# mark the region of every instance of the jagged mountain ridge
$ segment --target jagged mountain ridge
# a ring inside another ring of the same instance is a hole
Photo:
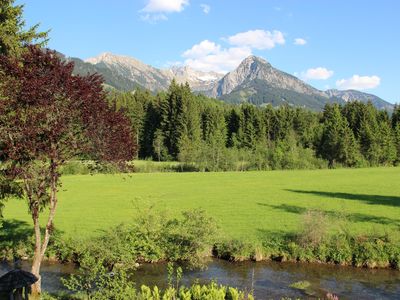
[[[357,100],[363,102],[367,102],[369,101],[375,106],[379,109],[384,110],[393,110],[393,105],[384,100],[377,96],[372,94],[362,92],[355,90],[345,90],[343,91],[335,89],[331,89],[324,92],[331,97],[338,97],[342,99],[347,102],[351,101],[355,101]]]
[[[264,59],[254,56],[249,56],[234,70],[225,75],[209,93],[209,96],[220,98],[228,102],[238,103],[243,102],[250,102],[257,105],[264,105],[270,103],[275,106],[286,104],[318,110],[322,109],[326,103],[333,102],[343,103],[342,99],[335,97],[331,97],[319,90],[307,84],[296,77],[275,68]]]
[[[270,103],[275,107],[285,103],[294,106],[306,107],[315,110],[321,110],[326,103],[343,103],[356,100],[364,102],[370,101],[380,109],[393,110],[393,105],[374,95],[352,90],[345,91],[331,90],[324,92],[313,87],[294,76],[274,68],[270,63],[260,57],[250,56],[244,60],[236,69],[224,75],[216,72],[203,72],[195,70],[187,66],[175,66],[168,69],[160,69],[153,67],[131,57],[118,55],[110,53],[104,53],[96,57],[84,61],[77,58],[67,58],[75,62],[75,73],[84,74],[97,72],[103,75],[106,85],[121,90],[128,91],[138,87],[143,87],[155,92],[167,89],[173,78],[179,83],[188,82],[194,91],[232,103],[249,102],[258,105],[264,105]]]
[[[234,70],[225,75],[220,81],[217,86],[214,87],[211,95],[215,97],[220,97],[230,93],[238,87],[242,85],[245,85],[254,80],[262,80],[268,82],[269,86],[283,89],[292,90],[296,92],[312,95],[317,95],[321,97],[328,98],[328,96],[321,91],[318,90],[300,80],[296,77],[281,71],[272,67],[273,66],[264,59],[254,56],[249,56]]]
[[[94,58],[90,58],[84,61],[98,68],[111,70],[114,73],[140,85],[152,91],[166,90],[171,82],[174,78],[179,83],[183,83],[188,82],[192,88],[197,91],[203,91],[208,90],[224,75],[214,72],[203,72],[194,70],[186,66],[175,66],[168,69],[159,69],[143,63],[140,61],[128,56],[115,55],[111,53],[104,53]]]

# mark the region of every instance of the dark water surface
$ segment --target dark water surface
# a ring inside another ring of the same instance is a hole
[[[214,280],[221,284],[233,286],[245,290],[253,290],[257,299],[279,299],[284,296],[311,299],[323,297],[329,292],[338,295],[340,299],[400,299],[400,271],[392,270],[371,270],[329,265],[287,263],[259,262],[230,263],[222,260],[211,260],[208,264],[208,268],[203,271],[184,271],[183,284],[188,285],[196,280],[205,283]],[[147,264],[142,266],[135,272],[134,279],[138,286],[142,284],[163,286],[167,286],[167,264]],[[65,265],[45,262],[42,267],[43,288],[51,293],[63,288],[59,281],[60,277],[69,274],[74,271],[74,266],[70,264]],[[293,283],[305,280],[311,283],[310,287],[303,291],[288,287]],[[8,264],[3,262],[0,266],[0,276],[12,267]],[[23,262],[23,268],[29,271],[29,263]]]

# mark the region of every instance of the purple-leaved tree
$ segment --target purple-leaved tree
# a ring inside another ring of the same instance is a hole
[[[64,62],[52,51],[46,51],[31,45],[19,58],[0,55],[0,160],[2,164],[2,175],[17,182],[21,182],[23,190],[33,222],[35,237],[35,246],[31,272],[40,278],[40,267],[53,230],[53,223],[58,202],[57,193],[60,183],[60,167],[68,160],[81,155],[89,155],[95,160],[112,162],[120,166],[133,157],[136,150],[130,122],[121,112],[117,112],[108,106],[102,86],[102,79],[99,75],[77,76],[72,74],[74,64]],[[48,209],[47,221],[42,234],[39,224],[39,218],[44,209]],[[41,294],[41,285],[40,281],[32,287],[33,294]]]

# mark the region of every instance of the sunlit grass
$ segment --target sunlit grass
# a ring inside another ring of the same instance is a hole
[[[257,239],[262,235],[279,232],[288,233],[297,231],[301,225],[301,216],[307,209],[317,209],[327,212],[333,220],[340,217],[347,221],[346,228],[353,233],[373,233],[398,230],[400,223],[400,168],[367,168],[365,169],[350,169],[303,171],[236,172],[216,173],[145,173],[125,175],[84,175],[64,176],[59,195],[59,205],[56,217],[56,228],[68,235],[90,236],[121,222],[128,222],[138,214],[143,212],[142,208],[152,205],[173,215],[183,210],[194,208],[202,208],[215,218],[226,236],[251,240]],[[4,214],[6,219],[16,219],[31,223],[26,204],[21,200],[11,200],[6,203]]]

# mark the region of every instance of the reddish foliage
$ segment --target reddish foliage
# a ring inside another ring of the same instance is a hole
[[[95,159],[114,162],[120,162],[132,159],[136,150],[136,146],[132,135],[130,122],[121,112],[117,112],[108,106],[102,86],[102,78],[98,75],[79,76],[72,75],[73,63],[63,62],[54,51],[45,51],[31,45],[28,51],[19,59],[4,56],[0,56],[0,144],[0,157],[4,160],[9,160],[20,165],[35,160],[51,160],[59,164],[77,155],[86,154]]]

